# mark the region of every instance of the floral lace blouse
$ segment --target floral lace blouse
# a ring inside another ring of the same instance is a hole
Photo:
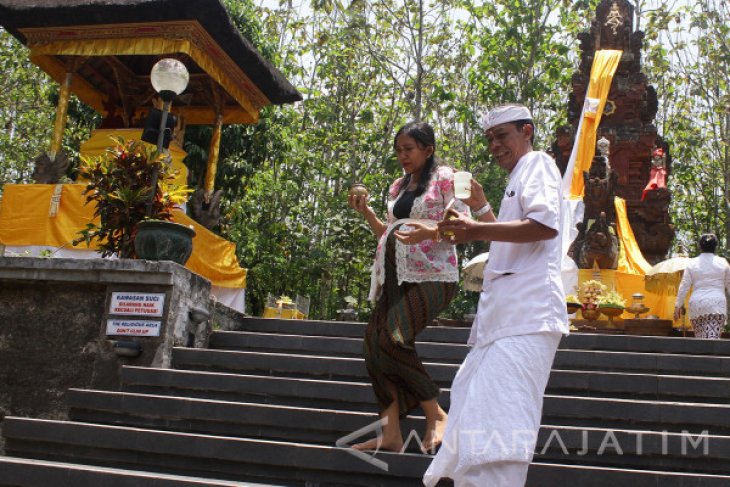
[[[390,186],[387,215],[387,228],[379,240],[371,275],[370,299],[374,301],[379,298],[385,278],[384,258],[387,238],[399,225],[417,221],[433,224],[443,219],[445,207],[454,198],[453,169],[443,166],[437,166],[423,194],[415,198],[410,214],[410,219],[396,219],[393,214],[393,207],[403,193],[398,191],[403,178],[398,179]],[[445,241],[437,242],[428,239],[413,245],[407,245],[395,240],[398,284],[405,282],[427,282],[431,281],[458,282],[459,278],[458,265],[455,246]],[[469,207],[459,200],[455,200],[454,209],[463,214],[470,215]]]

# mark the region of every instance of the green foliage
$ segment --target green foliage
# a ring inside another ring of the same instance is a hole
[[[691,254],[697,252],[695,244],[702,233],[715,232],[719,236],[721,249],[727,249],[730,239],[730,203],[727,196],[730,188],[730,6],[725,0],[697,0],[688,4],[662,4],[647,13],[647,57],[650,79],[656,84],[660,99],[657,126],[671,144],[672,163],[670,185],[673,195],[672,217],[677,230],[675,251]]]
[[[100,219],[100,224],[93,223],[87,224],[87,228],[80,231],[80,238],[74,241],[75,246],[84,241],[88,247],[93,241],[98,241],[103,257],[114,255],[123,258],[133,258],[135,253],[133,244],[137,223],[147,218],[161,220],[171,220],[173,207],[185,201],[189,190],[173,185],[175,172],[171,167],[169,156],[148,149],[142,141],[115,139],[115,146],[109,148],[103,155],[93,159],[82,159],[83,164],[82,171],[89,180],[85,192],[87,202],[95,205],[94,215]],[[155,173],[157,174],[157,185],[153,188]]]
[[[0,28],[0,71],[3,75],[0,79],[0,168],[0,192],[4,183],[29,183],[33,170],[33,160],[50,146],[58,96],[58,85],[29,61],[29,51],[6,31]],[[68,111],[68,122],[64,133],[63,148],[72,163],[68,171],[68,176],[73,176],[77,165],[78,149],[81,143],[88,138],[91,129],[99,120],[99,115],[72,96]]]
[[[28,51],[8,33],[0,28],[0,70],[3,74],[0,79],[0,190],[4,183],[19,183],[28,182],[33,171],[32,162],[49,144],[53,127],[52,122],[55,111],[48,98],[52,90],[52,85],[42,73],[30,62]]]

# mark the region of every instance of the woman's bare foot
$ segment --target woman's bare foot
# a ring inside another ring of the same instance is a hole
[[[441,411],[444,414],[439,414],[434,423],[433,427],[427,427],[423,442],[423,449],[424,453],[429,453],[433,454],[437,448],[441,445],[444,433],[446,428],[448,417],[445,412]]]
[[[364,442],[352,445],[353,449],[361,451],[370,450],[383,450],[396,452],[400,452],[403,447],[403,442],[402,437],[400,440],[396,439],[385,439],[381,438],[374,438]]]

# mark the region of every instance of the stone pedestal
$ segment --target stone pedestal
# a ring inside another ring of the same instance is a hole
[[[64,417],[63,393],[70,387],[90,387],[114,390],[119,388],[120,372],[123,365],[170,367],[173,347],[206,347],[210,329],[210,282],[175,263],[123,259],[119,260],[95,259],[89,260],[0,257],[0,384],[0,413],[46,417]],[[115,344],[141,347],[141,353],[135,357],[117,355]]]

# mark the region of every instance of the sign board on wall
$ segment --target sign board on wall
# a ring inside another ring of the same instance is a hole
[[[136,336],[160,336],[161,321],[136,320],[130,319],[107,319],[106,335],[113,335]]]
[[[137,316],[162,317],[165,298],[165,293],[149,293],[127,292],[112,292],[109,314],[114,315]]]

